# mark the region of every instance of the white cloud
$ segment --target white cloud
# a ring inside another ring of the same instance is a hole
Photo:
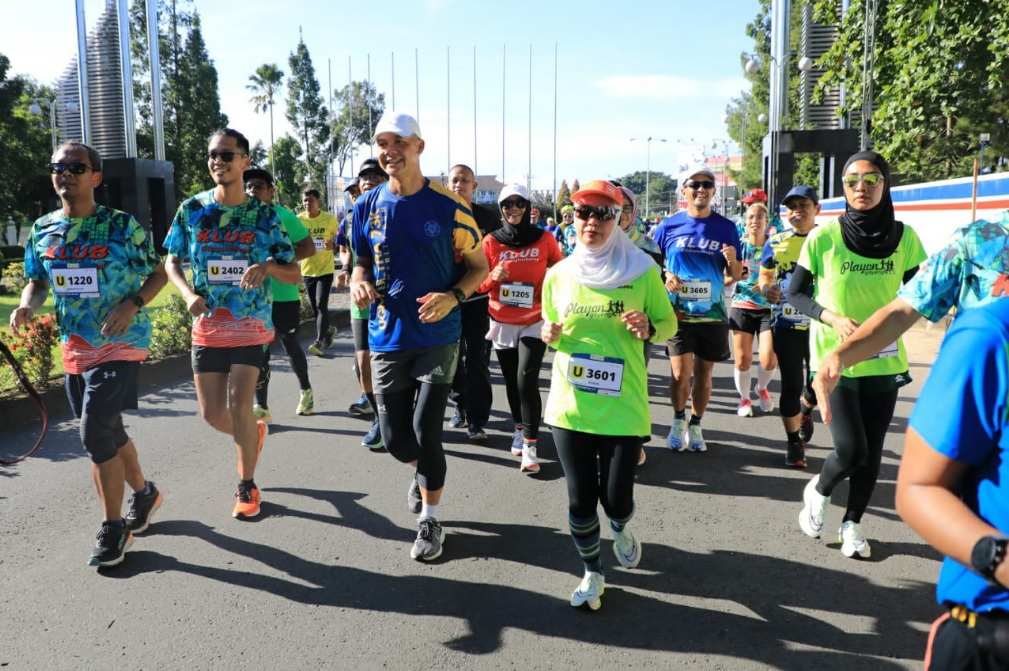
[[[690,78],[667,75],[612,75],[596,81],[596,86],[616,98],[635,99],[658,101],[681,100],[702,97],[710,97],[723,98],[736,96],[749,85],[744,77],[711,80],[703,78]]]

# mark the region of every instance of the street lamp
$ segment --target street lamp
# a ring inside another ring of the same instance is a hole
[[[663,138],[654,138],[650,136],[645,139],[647,148],[646,169],[645,212],[644,218],[647,219],[649,215],[649,211],[650,159],[650,143],[654,140],[662,142],[667,142],[667,140]],[[630,141],[640,140],[640,138],[630,138]]]
[[[55,152],[59,144],[58,137],[55,102],[44,98],[35,98],[29,108],[29,112],[34,115],[43,115],[43,109],[40,103],[45,104],[48,109],[53,152]],[[65,105],[65,109],[71,113],[78,111],[77,103],[71,102]]]

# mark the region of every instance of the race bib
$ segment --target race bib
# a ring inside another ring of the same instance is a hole
[[[897,342],[895,341],[884,348],[871,358],[874,359],[881,359],[899,356],[899,350]]]
[[[322,238],[315,238],[313,239],[316,251],[325,251],[325,240]]]
[[[229,284],[238,285],[248,268],[249,264],[247,259],[234,259],[226,257],[210,259],[207,262],[208,282],[218,284]]]
[[[521,283],[516,282],[501,284],[499,292],[499,300],[502,305],[520,308],[532,308],[535,289],[534,285],[530,283]]]
[[[690,301],[710,301],[712,297],[712,290],[711,283],[707,281],[697,280],[690,280],[682,284],[679,290],[679,296],[681,300]]]
[[[63,267],[57,268],[52,266],[51,271],[53,282],[53,289],[55,293],[63,297],[81,297],[94,298],[100,295],[98,280],[97,268]]]
[[[784,319],[798,326],[808,326],[811,320],[809,316],[804,314],[788,303],[783,303],[781,307],[781,313]]]
[[[624,363],[622,359],[612,358],[586,354],[572,354],[568,363],[567,381],[576,389],[583,392],[619,397],[621,388]]]

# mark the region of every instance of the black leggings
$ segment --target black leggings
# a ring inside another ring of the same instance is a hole
[[[799,414],[801,409],[800,396],[804,397],[810,407],[816,407],[816,398],[812,388],[806,383],[809,379],[809,331],[784,328],[773,330],[773,347],[780,371],[781,391],[779,402],[781,417],[793,417]]]
[[[282,334],[278,332],[278,337],[290,361],[291,366],[299,381],[299,388],[303,391],[311,388],[306,357],[305,353],[298,342],[296,333]],[[270,362],[271,358],[271,347],[264,348],[264,359],[259,374],[256,390],[256,403],[264,408],[268,407],[268,387],[271,376]]]
[[[392,456],[403,463],[417,462],[417,475],[420,486],[428,490],[440,490],[444,486],[447,467],[442,442],[444,415],[451,384],[418,383],[417,386],[390,393],[376,393],[381,432],[386,448]]]
[[[839,386],[829,395],[833,418],[829,426],[835,447],[833,453],[827,457],[822,467],[817,488],[820,494],[829,496],[835,486],[846,478],[850,478],[848,503],[843,521],[859,522],[870,500],[879,473],[884,439],[895,408],[898,390],[870,394]]]
[[[539,389],[540,371],[545,352],[546,345],[542,340],[530,337],[522,337],[517,348],[496,350],[503,377],[506,383],[506,391],[512,417],[515,423],[523,425],[523,437],[532,440],[537,439],[542,413],[542,401]]]
[[[552,433],[555,447],[564,472],[568,491],[570,516],[582,519],[595,517],[597,506],[601,501],[605,514],[611,519],[621,520],[629,518],[634,510],[633,488],[638,459],[642,444],[642,438],[633,436],[601,436],[554,427]]]
[[[316,341],[324,341],[329,328],[329,310],[328,306],[334,275],[330,274],[314,277],[304,277],[307,296],[316,318]]]

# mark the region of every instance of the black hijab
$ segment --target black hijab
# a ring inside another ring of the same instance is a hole
[[[527,200],[520,223],[516,226],[510,225],[502,215],[501,228],[489,234],[501,243],[509,247],[518,248],[526,247],[536,243],[544,232],[540,227],[531,224],[531,204]]]
[[[847,174],[847,169],[855,162],[861,160],[869,161],[878,168],[884,179],[882,186],[883,191],[879,204],[870,210],[860,211],[852,208],[846,199],[844,214],[839,217],[844,244],[849,250],[867,258],[880,259],[890,256],[896,249],[900,242],[903,231],[903,222],[896,221],[890,190],[890,171],[887,161],[878,153],[871,151],[861,151],[848,158],[841,175]]]

